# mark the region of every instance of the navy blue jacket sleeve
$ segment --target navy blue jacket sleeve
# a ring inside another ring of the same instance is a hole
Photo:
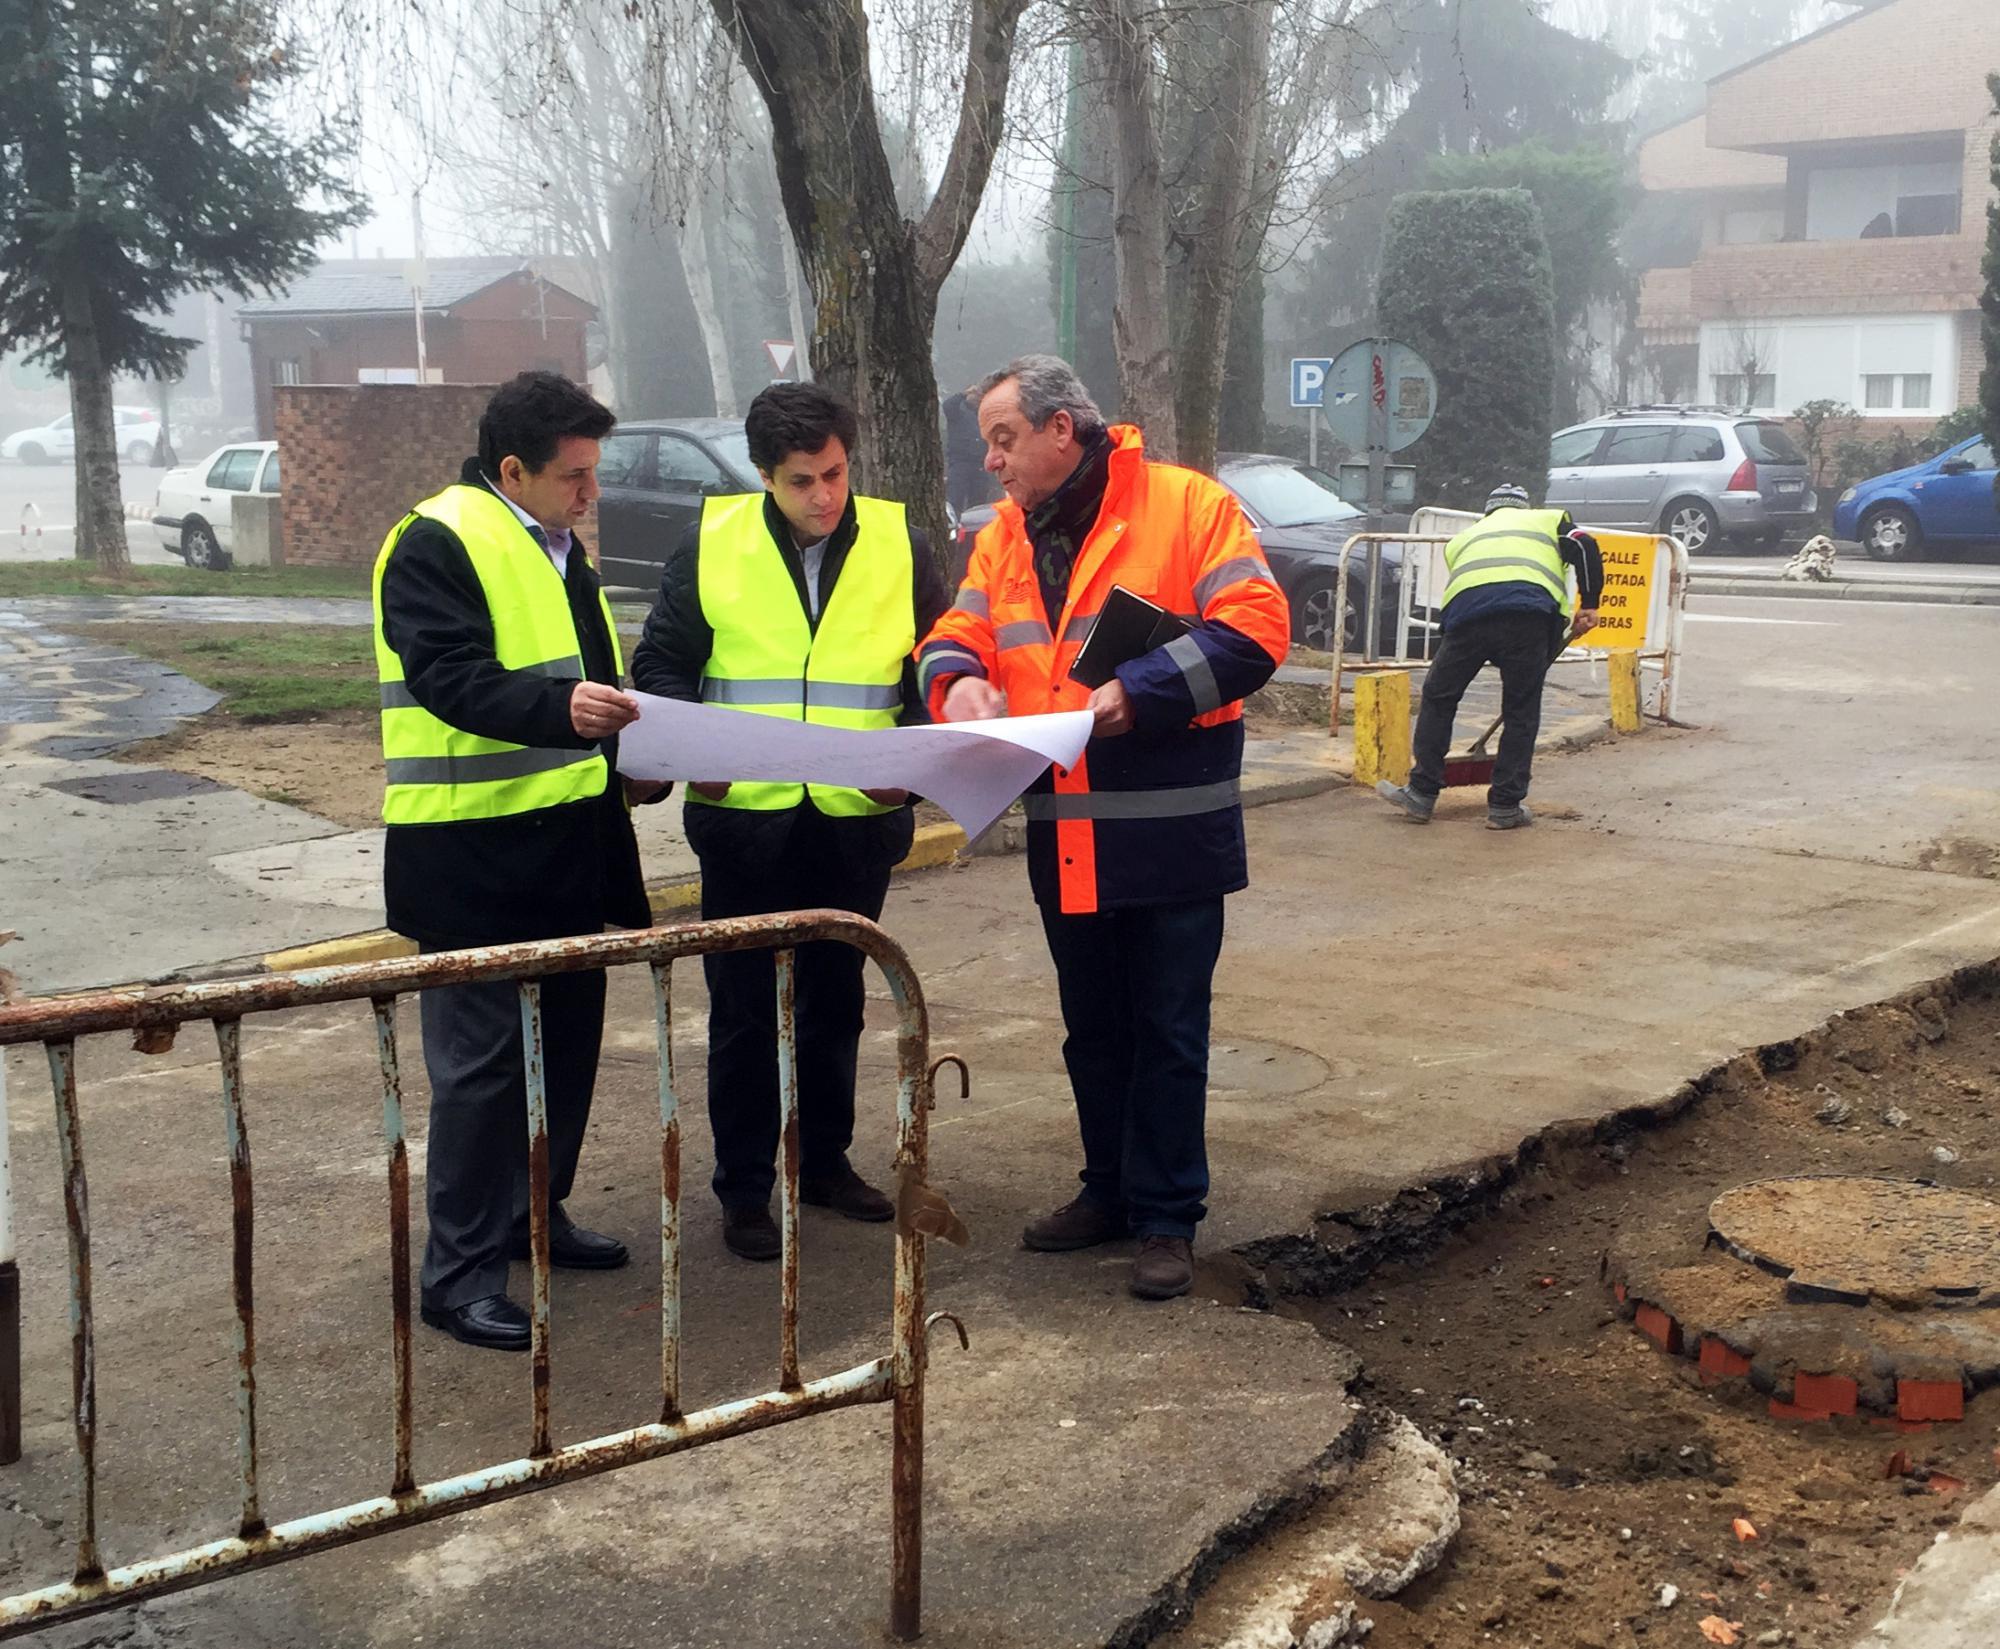
[[[1135,730],[1142,732],[1183,728],[1196,717],[1259,691],[1277,667],[1266,647],[1226,623],[1210,620],[1195,627],[1187,635],[1118,666],[1115,672],[1132,702]]]
[[[587,748],[597,742],[577,734],[570,719],[571,682],[507,669],[500,664],[484,592],[461,541],[445,526],[422,518],[406,529],[389,559],[382,582],[383,630],[389,646],[400,658],[409,690],[419,705],[452,726],[481,737],[534,747]]]

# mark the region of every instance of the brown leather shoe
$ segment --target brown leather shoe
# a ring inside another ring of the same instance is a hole
[[[843,1162],[838,1170],[828,1174],[803,1176],[800,1181],[800,1200],[807,1205],[827,1207],[850,1219],[867,1222],[886,1222],[894,1217],[894,1205],[884,1193],[867,1184],[851,1166]]]
[[[782,1253],[782,1236],[767,1206],[733,1207],[723,1208],[723,1236],[726,1247],[739,1257],[754,1261],[776,1260]]]
[[[1170,1299],[1188,1293],[1193,1284],[1193,1266],[1191,1244],[1188,1240],[1169,1236],[1153,1236],[1143,1239],[1131,1276],[1130,1292],[1138,1298],[1152,1300]]]
[[[1123,1239],[1129,1235],[1129,1226],[1123,1211],[1085,1193],[1051,1213],[1029,1224],[1022,1232],[1022,1245],[1032,1250],[1051,1252],[1073,1251]]]

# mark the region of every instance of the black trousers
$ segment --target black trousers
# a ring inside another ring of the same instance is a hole
[[[1547,671],[1560,650],[1565,627],[1559,616],[1537,612],[1502,612],[1472,619],[1445,631],[1440,649],[1425,677],[1414,738],[1413,771],[1408,788],[1414,796],[1435,798],[1443,787],[1444,765],[1452,737],[1454,720],[1465,691],[1482,668],[1490,663],[1498,667],[1502,684],[1502,725],[1488,804],[1493,808],[1517,807],[1528,794],[1533,754],[1540,724],[1542,692]]]
[[[780,1133],[775,962],[771,950],[707,955],[703,963],[709,995],[708,1104],[716,1157],[712,1189],[727,1208],[765,1207],[771,1198]],[[849,945],[829,942],[799,946],[795,964],[795,1024],[802,1172],[808,1176],[831,1172],[843,1165],[853,1136],[857,1053],[865,1008],[864,957]],[[880,918],[891,868],[858,861],[836,837],[840,821],[829,821],[809,805],[800,808],[781,852],[744,861],[721,851],[702,853],[702,917],[712,919],[825,907]]]
[[[1041,914],[1057,977],[1066,1033],[1063,1051],[1074,1095],[1085,1158],[1081,1178],[1085,1194],[1126,1211],[1137,1235],[1191,1238],[1203,1216],[1209,1180],[1204,1138],[1211,988],[1224,930],[1224,900],[1214,898],[1084,915],[1065,915],[1043,904]]]
[[[427,1156],[426,1198],[430,1229],[421,1271],[422,1301],[433,1308],[451,1309],[506,1290],[509,1247],[527,1232],[529,1205],[526,1082],[518,988],[514,982],[482,982],[428,989],[419,998],[424,1052],[432,1090]],[[572,1188],[592,1101],[602,1035],[606,985],[602,970],[548,977],[541,988],[552,1219],[563,1222],[562,1204]]]

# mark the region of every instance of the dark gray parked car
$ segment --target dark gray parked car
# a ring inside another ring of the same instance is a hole
[[[1294,642],[1323,651],[1332,651],[1339,561],[1342,548],[1356,534],[1406,530],[1410,518],[1402,513],[1372,516],[1341,499],[1334,477],[1303,462],[1279,455],[1227,453],[1218,456],[1217,476],[1236,495],[1291,606]],[[1351,553],[1345,635],[1347,649],[1358,650],[1368,601],[1366,548]],[[1384,549],[1380,592],[1383,616],[1377,643],[1392,651],[1393,620],[1402,568],[1402,547],[1388,544]],[[950,574],[954,588],[963,574],[976,533],[993,518],[993,507],[981,504],[958,517]]]
[[[603,440],[598,475],[600,489],[598,537],[603,578],[606,583],[656,591],[665,562],[674,552],[686,527],[698,520],[705,497],[762,491],[762,482],[750,460],[742,421],[714,417],[624,422]]]

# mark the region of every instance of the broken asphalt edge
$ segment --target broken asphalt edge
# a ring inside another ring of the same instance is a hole
[[[1728,1084],[1749,1060],[1762,1076],[1783,1074],[1833,1037],[1845,1020],[1887,1007],[1913,1010],[1922,1002],[1947,1012],[1970,997],[2000,994],[2000,958],[1966,965],[1881,999],[1835,1013],[1797,1036],[1759,1045],[1718,1060],[1665,1095],[1592,1118],[1560,1119],[1536,1131],[1511,1150],[1463,1162],[1366,1206],[1317,1211],[1310,1230],[1241,1242],[1232,1250],[1250,1269],[1246,1295],[1256,1305],[1282,1297],[1317,1297],[1351,1290],[1385,1264],[1423,1264],[1454,1236],[1505,1208],[1508,1195],[1536,1176],[1584,1159],[1617,1159],[1633,1142],[1674,1125]]]
[[[92,992],[125,989],[156,988],[413,956],[417,948],[412,941],[384,927],[178,971],[142,981],[91,987]],[[909,854],[895,867],[898,873],[947,868],[966,859],[1025,851],[1025,819],[1010,812],[972,842],[957,824],[933,823],[918,827]],[[1242,802],[1247,807],[1312,797],[1352,786],[1351,761],[1343,754],[1334,754],[1319,771],[1278,770],[1244,775]],[[701,887],[698,875],[683,874],[646,885],[653,916],[661,918],[699,911]],[[1541,751],[1582,749],[1614,736],[1608,722],[1595,717],[1572,717],[1537,742]]]

